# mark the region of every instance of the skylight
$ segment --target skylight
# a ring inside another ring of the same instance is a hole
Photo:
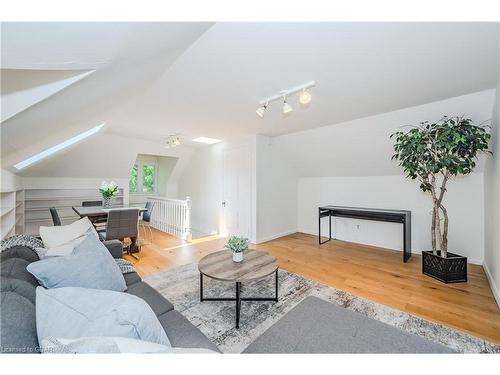
[[[199,137],[194,139],[191,141],[207,144],[213,144],[221,142],[221,140],[207,137]]]
[[[68,147],[87,138],[92,135],[98,132],[105,124],[100,124],[102,125],[97,126],[75,136],[65,141],[47,149],[37,154],[14,165],[17,170],[21,170],[47,157]]]

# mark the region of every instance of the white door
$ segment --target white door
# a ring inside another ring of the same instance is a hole
[[[222,206],[223,206],[225,226],[228,235],[236,235],[250,238],[251,208],[251,173],[250,150],[249,146],[243,146],[237,148],[225,150],[223,164],[223,186],[224,190]]]

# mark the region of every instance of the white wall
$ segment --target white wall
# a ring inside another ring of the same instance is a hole
[[[275,139],[263,136],[257,136],[256,141],[256,219],[256,242],[260,243],[298,231],[297,230],[297,178],[296,173],[289,162],[283,159],[279,139]]]
[[[412,251],[418,253],[431,248],[430,225],[431,227],[430,212],[432,207],[430,198],[419,190],[418,183],[406,179],[402,176],[365,176],[361,177],[324,177],[300,178],[298,188],[298,231],[313,234],[318,234],[318,206],[330,204],[350,206],[412,210]],[[444,202],[448,209],[450,217],[449,250],[468,257],[470,262],[482,265],[484,244],[483,177],[482,173],[475,173],[469,176],[451,182]],[[332,222],[332,232],[335,237],[343,240],[402,250],[402,224],[376,222],[341,218],[335,218]],[[327,219],[323,219],[322,234],[328,235]]]
[[[492,157],[488,158],[485,170],[485,234],[485,250],[484,269],[489,279],[492,290],[500,307],[500,235],[499,231],[500,225],[500,130],[500,77],[496,92],[495,103],[492,116],[492,132],[491,149],[493,153]],[[499,49],[499,63],[500,61],[500,47]],[[499,64],[499,78],[500,76],[500,62]]]
[[[220,143],[212,146],[203,147],[194,153],[178,182],[178,197],[190,196],[192,201],[191,216],[191,226],[193,231],[208,234],[220,232],[221,217],[222,213],[221,207],[221,203],[223,199],[222,178],[222,159],[224,144]]]
[[[417,184],[404,178],[402,171],[391,158],[393,152],[390,134],[406,125],[416,124],[425,120],[438,120],[445,114],[452,116],[466,114],[478,124],[490,118],[495,94],[494,89],[351,121],[286,135],[275,137],[272,146],[266,146],[265,142],[258,142],[257,165],[257,238],[278,236],[294,226],[288,219],[296,216],[291,209],[297,206],[297,231],[317,234],[317,209],[319,205],[329,204],[381,208],[408,209],[412,211],[413,251],[419,252],[430,248],[430,199],[421,192]],[[450,250],[469,257],[469,261],[482,264],[484,256],[484,202],[483,171],[484,161],[482,157],[474,174],[452,181],[449,186],[446,202],[450,215],[450,231],[449,240]],[[337,219],[334,228],[339,238],[388,248],[402,249],[401,225],[375,222]],[[295,201],[292,187],[295,174],[298,187]]]
[[[255,219],[256,215],[255,202],[255,137],[245,137],[239,139],[199,148],[191,157],[189,163],[182,169],[183,173],[179,176],[177,185],[178,197],[190,196],[192,201],[191,218],[191,224],[193,231],[204,234],[225,233],[224,214],[222,203],[224,198],[223,161],[225,150],[242,146],[248,151],[252,166],[249,172],[251,182],[250,197],[247,198],[251,201],[250,240],[254,243],[256,238]]]

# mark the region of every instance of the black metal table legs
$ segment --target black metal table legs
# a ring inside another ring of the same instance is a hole
[[[319,210],[318,223],[318,237],[319,243],[320,245],[330,241],[332,240],[331,225],[331,214],[328,212],[326,213]],[[321,218],[327,216],[328,216],[329,220],[329,239],[324,241],[321,240]]]
[[[275,272],[275,297],[241,297],[241,282],[236,282],[236,296],[233,298],[223,298],[203,297],[203,275],[204,274],[200,273],[200,302],[207,301],[236,301],[236,328],[239,328],[241,309],[241,301],[261,301],[259,302],[269,301],[278,302],[278,287],[279,289],[278,280],[278,269]]]

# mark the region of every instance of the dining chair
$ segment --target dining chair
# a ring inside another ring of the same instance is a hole
[[[91,219],[91,221],[95,228],[97,232],[101,232],[105,230],[106,226],[107,218],[105,217],[103,218],[99,218]],[[82,207],[101,207],[103,203],[100,199],[95,201],[83,201],[82,203]]]
[[[55,207],[51,207],[49,208],[53,223],[54,226],[61,226],[61,221],[57,211]]]
[[[99,201],[83,201],[82,204],[83,207],[89,207],[98,206],[102,206],[103,202],[98,200]]]
[[[140,243],[143,244],[151,244],[153,241],[153,235],[152,230],[150,225],[152,212],[156,202],[148,201],[145,206],[146,211],[143,212],[141,218],[139,222],[139,236],[140,234],[140,229],[142,228],[144,234],[144,238],[146,241],[143,242],[141,237],[140,239]],[[149,241],[147,241],[147,236],[147,232],[149,232]]]
[[[106,231],[98,233],[102,241],[113,240],[119,240],[123,242],[126,238],[130,238],[131,242],[127,249],[127,253],[137,258],[131,251],[131,248],[135,246],[137,242],[138,232],[139,210],[136,208],[130,208],[128,209],[113,209],[109,210],[107,218]],[[140,245],[138,248],[140,252]]]

